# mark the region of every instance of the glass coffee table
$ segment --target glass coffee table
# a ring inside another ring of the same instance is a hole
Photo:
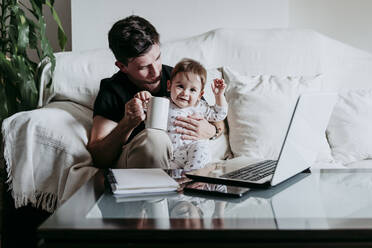
[[[117,247],[125,245],[132,247],[184,247],[212,245],[216,247],[241,247],[250,245],[250,247],[270,247],[274,246],[287,247],[372,247],[372,169],[335,169],[314,171],[310,173],[302,173],[271,189],[252,190],[241,198],[214,197],[206,195],[177,193],[165,195],[138,197],[114,197],[105,186],[103,171],[99,172],[39,227],[38,232],[46,247]]]

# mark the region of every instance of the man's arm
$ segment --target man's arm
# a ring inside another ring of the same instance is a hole
[[[94,116],[93,123],[89,142],[87,147],[92,156],[94,165],[100,168],[112,167],[121,153],[122,147],[128,140],[133,130],[146,118],[142,106],[142,102],[138,99],[134,98],[125,105],[125,114],[123,119],[118,123],[115,122],[101,116]]]
[[[226,126],[225,121],[220,121],[218,122],[213,122],[212,125],[214,125],[216,130],[216,132],[214,136],[211,136],[217,138],[221,136],[224,133],[225,129]]]
[[[123,145],[130,135],[132,130],[128,129],[124,123],[120,125],[120,124],[105,118],[101,116],[94,116],[90,139],[87,147],[92,156],[94,165],[100,168],[111,167],[115,162],[120,154]]]
[[[182,138],[188,140],[192,140],[209,139],[216,135],[216,130],[219,137],[223,133],[225,129],[225,125],[223,121],[210,123],[202,117],[195,115],[187,117],[177,117],[177,121],[175,123],[176,126],[181,127],[177,129],[178,133],[182,134]]]

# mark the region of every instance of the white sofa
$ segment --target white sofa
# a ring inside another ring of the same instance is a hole
[[[162,62],[172,66],[182,58],[187,57],[199,60],[208,70],[208,82],[217,77],[224,77],[228,86],[226,93],[230,105],[228,119],[229,133],[215,141],[211,147],[215,160],[236,157],[230,161],[252,160],[264,157],[275,157],[281,130],[285,124],[290,103],[300,92],[325,90],[340,91],[340,98],[332,116],[316,162],[312,168],[372,167],[372,135],[368,128],[372,118],[372,55],[346,45],[310,30],[282,29],[259,30],[241,29],[217,29],[198,36],[162,44]],[[117,71],[112,53],[108,49],[79,52],[65,52],[56,54],[57,61],[55,72],[51,75],[50,64],[44,68],[41,81],[40,108],[36,110],[18,113],[5,120],[2,127],[4,143],[4,154],[9,182],[17,208],[29,203],[51,212],[68,198],[97,171],[86,148],[92,122],[92,107],[102,78],[109,77]],[[262,121],[276,117],[274,126],[268,126]],[[211,91],[207,87],[205,99],[213,103]],[[44,89],[52,78],[53,84],[52,88]]]

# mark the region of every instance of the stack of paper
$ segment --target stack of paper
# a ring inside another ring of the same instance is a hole
[[[178,183],[165,172],[161,169],[110,169],[108,177],[109,182],[111,186],[112,192],[115,194],[153,194],[167,192],[176,191],[178,187]]]

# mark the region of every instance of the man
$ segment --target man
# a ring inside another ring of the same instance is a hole
[[[167,134],[163,131],[151,129],[144,129],[145,113],[140,100],[132,97],[139,91],[146,90],[155,96],[169,96],[167,90],[166,83],[170,78],[172,68],[161,63],[161,56],[159,42],[159,35],[153,25],[143,18],[136,16],[130,16],[115,23],[108,34],[109,46],[117,60],[115,64],[120,70],[110,78],[101,81],[100,89],[95,102],[93,123],[88,148],[93,158],[94,165],[101,168],[109,167],[134,168],[151,168],[156,167],[169,168],[169,159],[172,153],[172,147]],[[217,136],[222,133],[223,123],[210,124],[204,119],[197,116],[190,116],[186,118],[177,117],[178,132],[182,134],[184,139],[206,139]]]

